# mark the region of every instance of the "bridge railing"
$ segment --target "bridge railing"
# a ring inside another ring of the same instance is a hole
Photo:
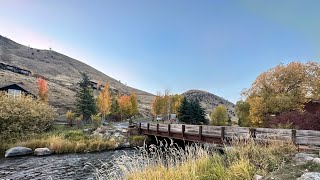
[[[220,138],[223,139],[228,138],[239,137],[246,138],[251,137],[257,140],[261,140],[261,141],[269,139],[286,140],[291,141],[298,145],[311,145],[320,146],[320,131],[307,130],[285,129],[259,128],[238,127],[226,126],[220,126],[198,125],[176,124],[144,124],[140,123],[138,126],[140,133],[143,129],[146,132],[152,132],[160,136],[165,132],[166,136],[171,136],[179,134],[182,138],[187,137],[186,135],[192,136],[202,137]]]

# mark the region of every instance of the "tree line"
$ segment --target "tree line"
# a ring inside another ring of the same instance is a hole
[[[96,99],[94,96],[93,90],[90,84],[90,80],[88,76],[84,73],[82,73],[82,78],[79,84],[79,89],[76,95],[76,106],[74,112],[69,110],[66,115],[68,121],[72,124],[74,120],[78,124],[83,121],[88,123],[90,120],[96,123],[106,119],[107,115],[116,118],[120,116],[121,120],[129,118],[138,114],[139,113],[138,108],[138,100],[136,95],[134,91],[131,91],[130,95],[124,95],[126,94],[120,95],[115,93],[110,90],[110,84],[106,83],[103,90],[99,92],[99,93]]]
[[[191,99],[189,100],[185,97],[181,95],[177,94],[173,95],[170,95],[167,89],[164,94],[158,93],[155,97],[151,105],[151,110],[154,117],[161,116],[166,116],[169,114],[177,114],[179,121],[189,124],[201,124],[224,125],[231,125],[231,120],[228,115],[226,107],[222,105],[217,106],[210,115],[210,120],[206,119],[206,114],[204,108],[200,105],[199,101]],[[165,119],[167,118],[162,118]]]

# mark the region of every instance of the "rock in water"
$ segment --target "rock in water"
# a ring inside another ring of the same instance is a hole
[[[6,151],[5,156],[6,157],[11,157],[20,156],[32,154],[32,150],[29,148],[18,146],[19,147],[14,147]]]
[[[320,158],[314,158],[312,162],[316,164],[320,164]]]
[[[310,161],[311,161],[315,158],[311,156],[315,156],[311,154],[299,153],[297,154],[296,154],[294,158],[296,162],[300,163],[304,163]]]
[[[299,180],[320,180],[320,173],[318,172],[307,172],[309,173],[305,173],[299,178],[297,179]]]
[[[51,155],[52,153],[52,151],[50,149],[46,148],[36,148],[34,151],[34,153],[36,156],[40,156]]]

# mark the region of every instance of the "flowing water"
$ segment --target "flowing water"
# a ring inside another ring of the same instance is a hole
[[[94,173],[93,169],[85,165],[86,163],[90,163],[97,167],[102,165],[101,161],[104,162],[110,162],[112,159],[124,154],[124,151],[129,154],[134,152],[136,150],[130,149],[125,150],[107,151],[95,153],[72,154],[56,155],[40,157],[33,156],[29,156],[10,158],[0,158],[0,179],[33,179],[54,179],[94,179]]]

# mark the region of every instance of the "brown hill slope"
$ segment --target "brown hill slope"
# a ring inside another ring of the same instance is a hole
[[[199,101],[201,106],[205,109],[207,115],[209,115],[213,110],[215,108],[219,105],[224,105],[227,109],[228,113],[232,120],[233,121],[237,121],[237,119],[235,113],[235,105],[232,103],[220,97],[208,92],[200,90],[190,90],[182,94],[184,96],[189,100],[195,100]]]
[[[111,87],[116,89],[121,93],[129,94],[131,90],[135,91],[138,97],[139,105],[139,111],[145,115],[150,115],[150,104],[154,96],[152,94],[136,89],[129,87],[86,64],[57,52],[49,50],[40,50],[21,45],[7,38],[0,36],[0,63],[4,63],[13,66],[28,70],[32,72],[31,76],[22,75],[8,70],[0,69],[0,84],[15,83],[20,82],[30,91],[35,94],[37,93],[36,80],[38,75],[43,76],[47,79],[50,90],[49,99],[49,103],[58,109],[59,114],[64,114],[67,109],[71,109],[74,105],[75,99],[75,91],[77,87],[77,83],[80,79],[81,75],[80,73],[83,72],[87,73],[91,80],[99,84],[104,84],[109,81]]]

